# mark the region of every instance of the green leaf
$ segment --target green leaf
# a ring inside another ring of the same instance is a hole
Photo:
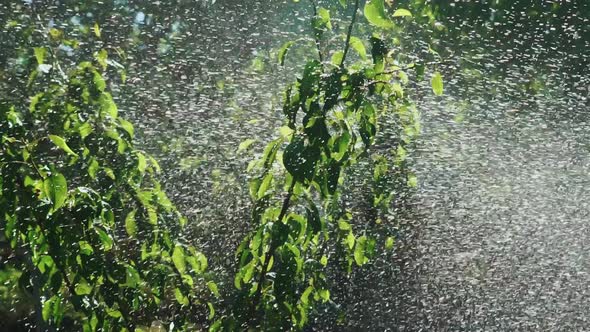
[[[105,50],[103,49],[101,50],[95,54],[95,57],[100,66],[104,69],[102,70],[106,70],[107,66],[108,52]]]
[[[102,244],[105,251],[108,251],[112,249],[113,244],[113,240],[108,234],[108,233],[101,228],[97,228],[96,230],[99,236],[99,238]]]
[[[394,24],[387,17],[384,6],[384,0],[370,0],[366,4],[364,8],[364,14],[366,18],[371,24],[381,28],[388,29],[394,27]]]
[[[211,281],[207,282],[208,289],[217,297],[220,297],[220,295],[217,284]]]
[[[393,237],[388,237],[386,240],[385,244],[385,248],[388,250],[391,250],[393,248],[394,244],[395,241]]]
[[[340,3],[343,8],[346,8],[347,6],[347,0],[339,0]]]
[[[182,306],[187,306],[189,303],[188,299],[182,292],[179,288],[175,288],[174,293],[175,293],[175,297],[179,304],[184,305]]]
[[[316,60],[312,60],[307,63],[304,69],[304,73],[301,82],[299,90],[301,100],[305,100],[309,97],[312,96],[315,91],[315,88],[319,81],[321,73],[321,63]]]
[[[441,96],[443,93],[444,88],[443,84],[443,80],[442,76],[439,72],[435,72],[431,80],[432,89],[436,96]]]
[[[315,164],[320,156],[320,152],[318,148],[313,146],[306,146],[302,137],[295,137],[285,150],[283,157],[283,163],[287,171],[298,181],[309,180],[312,178],[315,172]]]
[[[82,139],[86,138],[93,130],[92,126],[87,122],[84,123],[78,127],[78,131]]]
[[[252,144],[256,142],[256,140],[254,139],[246,139],[239,144],[237,152],[239,153],[239,152],[247,150]]]
[[[77,157],[78,155],[72,151],[63,138],[59,136],[55,135],[49,135],[50,140],[57,146],[63,150],[67,153],[73,156]]]
[[[47,49],[43,47],[37,47],[35,48],[34,49],[34,54],[37,61],[39,65],[42,65],[44,63],[44,59],[47,52]]]
[[[271,185],[273,179],[273,175],[270,171],[264,178],[261,183],[258,189],[256,197],[260,199],[265,196]]]
[[[367,241],[367,240],[366,236],[360,236],[356,241],[356,243],[354,253],[354,258],[355,262],[360,266],[363,265],[368,262],[368,259],[365,254],[365,249]]]
[[[210,320],[214,318],[215,314],[215,312],[213,304],[211,302],[207,302],[208,308],[209,308],[209,312],[208,319]],[[211,332],[211,329],[210,330]]]
[[[412,14],[409,10],[400,8],[401,9],[398,9],[394,12],[393,17],[412,17]]]
[[[313,286],[308,286],[307,288],[302,294],[300,299],[303,304],[305,305],[309,305],[309,296],[312,292],[314,290]]]
[[[110,93],[104,92],[103,92],[100,97],[99,101],[101,106],[101,111],[108,114],[113,118],[117,118],[118,114],[118,110],[116,105]]]
[[[96,178],[96,174],[99,169],[99,165],[96,159],[93,158],[90,162],[88,166],[88,173],[91,178],[94,179]]]
[[[416,188],[418,184],[417,177],[415,175],[411,174],[408,177],[407,181],[407,185],[412,188]]]
[[[172,258],[174,265],[178,271],[182,274],[184,274],[186,270],[186,267],[185,256],[183,248],[179,246],[176,246],[173,251]]]
[[[129,212],[125,219],[125,228],[129,236],[134,237],[135,237],[137,232],[137,228],[135,218],[136,210],[132,210],[134,211]]]
[[[79,241],[80,252],[81,254],[89,256],[93,254],[94,252],[94,251],[91,245],[86,241]]]
[[[43,320],[47,321],[51,318],[54,311],[54,304],[56,304],[56,302],[59,302],[59,298],[56,296],[52,296],[51,298],[44,302],[42,310],[42,314]]]
[[[323,7],[320,7],[318,10],[318,14],[321,19],[322,24],[326,26],[329,30],[332,30],[331,19],[329,10]]]
[[[45,193],[53,203],[53,212],[60,208],[64,204],[67,197],[67,183],[65,178],[62,174],[58,173],[54,173],[49,177],[44,180],[44,189]]]
[[[290,48],[294,43],[293,41],[288,41],[282,45],[278,52],[278,61],[281,66],[283,66],[285,61],[285,58],[287,53]]]
[[[94,33],[97,38],[101,38],[101,31],[99,26],[98,23],[95,23],[93,27],[93,29]]]
[[[134,135],[134,128],[132,124],[128,121],[122,118],[118,118],[119,123],[122,129],[123,128],[132,138]]]
[[[331,59],[331,63],[336,66],[339,66],[342,61],[343,55],[343,51],[337,51],[332,55]]]
[[[119,318],[122,317],[122,313],[119,310],[107,308],[106,310],[108,315],[111,317],[115,318]]]
[[[347,230],[351,230],[351,226],[347,221],[343,220],[339,220],[338,223],[339,229],[346,231]]]
[[[367,59],[366,49],[362,41],[362,40],[357,37],[351,36],[350,39],[350,45],[359,55],[363,60]]]
[[[92,291],[92,287],[85,282],[80,281],[77,285],[76,285],[74,290],[77,295],[87,295],[91,293]]]
[[[147,165],[146,159],[144,155],[142,153],[138,152],[137,151],[136,155],[138,159],[137,168],[138,169],[140,173],[144,173],[146,169]]]
[[[126,279],[125,286],[132,288],[137,288],[138,285],[141,281],[140,275],[136,269],[129,265],[127,265],[126,268]]]

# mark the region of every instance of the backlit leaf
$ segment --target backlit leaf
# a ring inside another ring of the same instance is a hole
[[[172,258],[174,265],[181,274],[184,274],[186,270],[186,266],[184,250],[180,246],[176,246],[173,251]]]
[[[435,72],[431,80],[432,89],[434,93],[438,96],[442,96],[444,88],[443,84],[443,80],[442,76],[439,72]]]
[[[137,228],[135,218],[136,210],[132,210],[134,211],[129,212],[125,219],[125,228],[129,236],[134,237],[136,237],[135,236],[137,232]]]
[[[56,135],[49,135],[50,140],[57,146],[63,150],[67,153],[73,156],[78,156],[77,154],[73,152],[67,144],[64,138],[61,137]]]
[[[87,295],[91,293],[92,291],[92,287],[85,282],[79,282],[75,287],[75,293],[78,295]]]
[[[67,197],[67,183],[65,178],[62,174],[54,173],[49,177],[44,180],[44,187],[45,193],[53,203],[53,209],[54,211],[60,208],[64,204]]]
[[[394,12],[393,17],[412,17],[412,15],[410,11],[409,10],[400,8],[401,9],[398,9]]]
[[[350,45],[359,55],[363,60],[367,59],[366,49],[362,41],[362,40],[357,37],[351,36],[350,39]]]
[[[281,66],[285,65],[284,64],[285,58],[287,53],[289,49],[294,43],[293,41],[289,41],[284,44],[281,47],[278,52],[278,61]]]
[[[364,14],[366,18],[371,24],[381,28],[388,29],[393,27],[395,25],[387,17],[384,6],[384,0],[370,0],[366,4],[364,8]]]

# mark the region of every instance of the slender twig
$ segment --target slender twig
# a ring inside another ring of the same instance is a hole
[[[323,55],[321,49],[321,42],[319,38],[314,31],[314,37],[316,46],[318,53],[319,61],[322,62],[323,62]],[[310,0],[313,10],[313,20],[317,19],[318,14],[317,7],[315,0]]]
[[[258,287],[255,295],[253,299],[252,304],[253,312],[256,311],[262,295],[262,289],[266,276],[270,260],[275,250],[275,246],[272,242],[271,245],[265,256],[265,259],[263,264],[262,269],[258,282]],[[279,215],[276,222],[282,222],[288,210],[290,203],[291,198],[293,194],[294,188],[296,184],[296,180],[294,178],[283,201],[282,207]],[[257,315],[252,315],[252,319],[257,319]]]
[[[343,68],[346,57],[350,47],[350,41],[352,33],[353,28],[356,20],[357,13],[359,6],[359,0],[356,0],[353,14],[351,22],[348,28],[347,36],[346,37],[345,46],[341,62],[339,68]]]

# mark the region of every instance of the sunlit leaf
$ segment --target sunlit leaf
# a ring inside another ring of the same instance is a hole
[[[381,28],[388,29],[394,27],[394,24],[387,17],[384,6],[384,0],[369,0],[366,4],[364,8],[364,14],[366,18],[371,24]]]
[[[184,250],[180,246],[176,246],[173,251],[172,258],[174,265],[178,271],[182,274],[184,274],[186,270],[186,266]]]
[[[92,287],[85,282],[79,282],[75,287],[75,293],[78,295],[87,295],[91,293],[92,291]]]
[[[293,41],[288,41],[282,45],[278,52],[278,61],[281,66],[283,66],[285,61],[285,58],[287,53],[290,48],[294,43]]]
[[[330,30],[332,29],[330,13],[329,10],[323,7],[320,7],[318,10],[318,14],[321,19],[322,23]]]
[[[385,248],[389,250],[391,250],[393,248],[394,244],[395,241],[393,237],[388,237],[386,240],[385,244]]]
[[[136,210],[132,210],[132,211],[128,213],[125,219],[125,228],[127,232],[128,235],[134,238],[137,232],[137,227],[135,219]]]
[[[67,183],[65,178],[62,174],[58,173],[54,173],[49,177],[44,180],[44,189],[47,196],[52,202],[54,211],[60,208],[64,204],[67,197]]]
[[[128,121],[122,118],[118,118],[119,123],[122,128],[132,137],[134,136],[134,128],[132,124]]]
[[[210,291],[217,297],[221,296],[220,295],[217,284],[211,281],[207,282],[207,284]]]
[[[365,254],[367,240],[367,236],[362,236],[355,240],[357,241],[356,242],[354,252],[354,259],[356,263],[360,266],[363,265],[368,262],[368,259]]]
[[[397,9],[393,14],[393,17],[412,17],[412,13],[409,10],[400,8],[401,9]]]
[[[35,47],[34,50],[34,54],[37,61],[38,65],[42,65],[44,62],[45,56],[47,52],[47,49],[43,47]]]
[[[350,45],[359,55],[363,60],[367,59],[366,49],[362,41],[362,40],[357,37],[351,35],[350,40]]]
[[[431,80],[432,89],[435,94],[435,95],[440,96],[443,94],[444,87],[443,86],[443,80],[442,76],[439,72],[435,72]]]
[[[97,38],[101,38],[101,30],[98,24],[99,23],[95,23],[93,27],[93,29],[94,33]]]
[[[139,152],[136,153],[137,161],[137,169],[138,169],[140,173],[144,173],[146,169],[147,165],[146,157],[143,154]]]
[[[246,139],[239,144],[237,152],[239,153],[240,152],[247,150],[252,144],[256,142],[256,140],[254,139]]]
[[[64,138],[61,137],[56,135],[49,135],[50,140],[56,145],[69,154],[76,157],[78,156],[77,154],[73,152],[67,144]]]
[[[283,157],[283,163],[287,171],[296,179],[300,181],[304,180],[308,180],[312,178],[314,173],[315,165],[320,152],[318,148],[311,146],[306,146],[302,138],[296,138],[286,147]]]
[[[175,296],[176,299],[179,304],[186,306],[189,304],[188,298],[185,296],[179,288],[175,288],[174,292]]]

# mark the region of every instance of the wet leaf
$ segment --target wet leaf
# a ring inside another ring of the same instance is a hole
[[[364,8],[364,14],[366,18],[371,24],[381,28],[388,29],[394,27],[394,24],[387,17],[384,6],[384,0],[369,0],[366,4]]]
[[[435,72],[431,80],[432,89],[435,94],[435,95],[440,96],[443,94],[443,80],[442,76],[439,72]]]
[[[92,291],[92,287],[85,282],[81,282],[75,285],[75,293],[78,295],[89,295]]]
[[[412,15],[410,11],[409,10],[400,8],[401,9],[398,9],[393,13],[393,17],[412,17]]]
[[[293,46],[294,42],[292,41],[288,41],[282,45],[278,52],[278,61],[281,66],[285,65],[284,64],[286,55],[289,49]]]
[[[63,206],[67,197],[67,183],[65,178],[62,174],[58,173],[51,174],[51,176],[44,180],[44,187],[45,193],[53,203],[53,212]]]
[[[78,155],[72,151],[68,145],[67,144],[64,138],[61,137],[56,135],[49,135],[50,140],[57,146],[63,150],[67,153],[73,156],[78,157]]]
[[[137,232],[137,227],[135,219],[136,210],[132,210],[134,211],[129,212],[126,218],[125,219],[125,228],[127,232],[128,236],[135,237]]]
[[[174,265],[178,271],[182,274],[184,274],[186,270],[185,256],[184,251],[181,246],[176,246],[173,251],[172,258]]]
[[[366,49],[362,41],[362,40],[357,37],[351,36],[350,39],[350,45],[359,55],[363,60],[367,59]]]

